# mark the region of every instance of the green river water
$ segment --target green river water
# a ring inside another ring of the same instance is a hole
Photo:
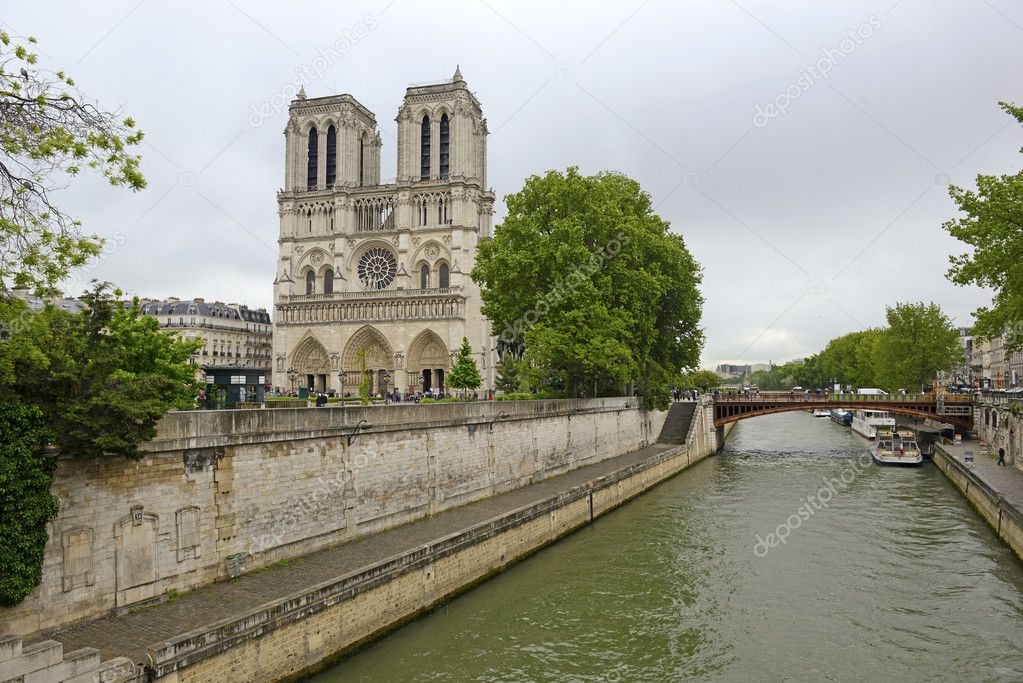
[[[787,413],[740,422],[723,451],[312,679],[318,683],[355,681],[1023,681],[1023,567],[932,464],[912,469],[878,468],[863,459],[868,443],[843,426],[802,413]]]

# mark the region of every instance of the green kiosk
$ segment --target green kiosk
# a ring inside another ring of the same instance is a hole
[[[237,366],[203,366],[206,379],[206,399],[203,407],[207,409],[232,409],[244,404],[263,404],[267,377],[271,376],[269,369],[242,368]]]

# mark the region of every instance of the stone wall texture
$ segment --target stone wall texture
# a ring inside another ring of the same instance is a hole
[[[250,570],[386,528],[646,446],[656,440],[666,414],[640,410],[635,398],[536,401],[169,413],[142,460],[61,458],[53,490],[60,500],[60,513],[49,525],[42,583],[20,606],[0,609],[0,635],[40,634],[69,623],[143,605],[229,576],[236,564]]]

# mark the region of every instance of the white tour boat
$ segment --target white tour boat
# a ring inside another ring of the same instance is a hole
[[[811,414],[815,417],[830,417],[832,411],[828,409],[814,409]]]
[[[851,426],[853,430],[868,439],[872,440],[876,438],[876,432],[877,428],[885,428],[894,429],[895,425],[895,420],[887,411],[866,409],[857,409],[854,414]]]
[[[877,439],[871,450],[871,458],[880,465],[913,466],[920,465],[924,459],[916,440],[915,434],[911,430],[901,429],[893,430],[881,427],[877,429]]]

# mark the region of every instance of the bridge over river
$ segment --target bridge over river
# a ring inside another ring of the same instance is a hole
[[[896,395],[873,395],[849,393],[834,393],[818,395],[778,391],[764,391],[759,393],[739,394],[715,394],[714,399],[714,426],[718,427],[747,418],[783,412],[820,409],[862,409],[877,410],[950,424],[957,428],[969,431],[973,429],[974,396],[967,394],[944,394],[927,393]]]

